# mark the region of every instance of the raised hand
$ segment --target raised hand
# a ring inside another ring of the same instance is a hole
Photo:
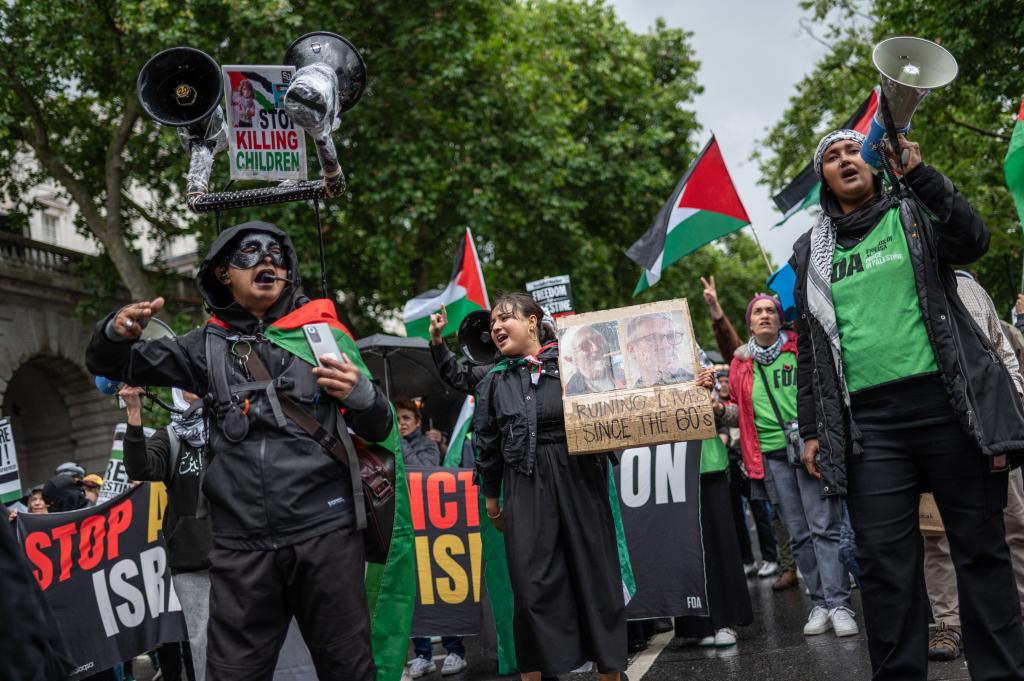
[[[713,320],[717,320],[722,318],[724,314],[718,300],[717,291],[714,275],[712,275],[707,279],[701,276],[701,282],[704,288],[703,296],[709,308]]]
[[[440,313],[431,314],[429,331],[431,342],[435,345],[439,345],[442,341],[442,337],[443,330],[448,323],[448,319],[445,306],[442,303]]]
[[[150,318],[164,307],[164,298],[158,297],[151,301],[145,301],[129,304],[120,309],[114,318],[113,325],[114,333],[123,338],[135,340],[141,336],[144,326]]]

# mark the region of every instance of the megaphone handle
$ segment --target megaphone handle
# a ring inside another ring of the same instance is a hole
[[[880,89],[879,96],[878,109],[882,114],[882,118],[885,125],[887,137],[898,167],[900,177],[905,176],[905,169],[901,154],[896,153],[899,147],[898,129],[896,127],[888,104],[888,100],[884,93]],[[886,156],[883,152],[880,156],[884,166],[888,168],[889,164]],[[897,178],[891,178],[895,181]]]
[[[212,170],[214,159],[214,152],[205,144],[200,142],[192,144],[190,162],[187,177],[187,187],[186,194],[189,205],[193,208],[193,204],[207,194],[209,187],[209,180]]]

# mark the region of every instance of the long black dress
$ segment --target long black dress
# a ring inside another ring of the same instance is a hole
[[[626,669],[627,643],[624,597],[608,488],[608,455],[568,455],[564,425],[556,346],[540,353],[543,369],[525,362],[497,368],[480,383],[474,428],[485,494],[496,497],[504,480],[504,536],[514,600],[514,631],[518,670],[552,676],[568,673],[591,659],[602,673]]]

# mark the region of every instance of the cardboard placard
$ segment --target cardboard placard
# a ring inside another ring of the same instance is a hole
[[[22,493],[17,458],[11,423],[9,418],[0,418],[0,503],[11,503],[21,499]]]
[[[934,496],[930,493],[923,493],[920,498],[919,511],[919,525],[921,534],[926,536],[945,535],[945,529],[935,501]]]
[[[715,435],[715,423],[709,391],[695,385],[695,378],[700,368],[697,349],[686,299],[672,300],[558,318],[559,366],[564,388],[563,406],[569,453],[581,454],[642,446],[704,439]]]

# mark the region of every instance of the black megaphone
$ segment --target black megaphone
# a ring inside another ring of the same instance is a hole
[[[468,314],[461,322],[457,334],[458,342],[463,354],[473,363],[479,365],[486,365],[496,363],[500,357],[500,352],[490,336],[490,310],[477,310]]]

